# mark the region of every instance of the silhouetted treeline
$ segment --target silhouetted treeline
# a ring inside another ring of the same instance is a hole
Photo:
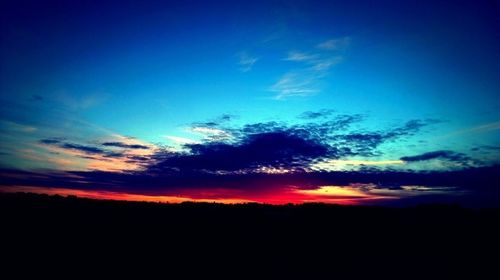
[[[67,265],[82,265],[82,256],[93,265],[135,265],[144,262],[172,269],[182,265],[193,266],[185,273],[196,273],[205,265],[215,270],[234,269],[255,273],[263,268],[277,275],[294,274],[306,267],[315,267],[315,271],[306,269],[310,276],[316,272],[337,274],[366,273],[382,268],[407,270],[413,273],[438,270],[443,276],[470,268],[472,263],[478,261],[483,267],[473,273],[481,273],[494,266],[495,259],[488,256],[498,254],[500,233],[500,209],[468,209],[453,205],[432,205],[404,208],[345,206],[321,204],[286,205],[280,206],[253,204],[228,205],[211,203],[189,203],[173,204],[94,200],[80,198],[17,193],[19,194],[0,194],[2,237],[5,246],[3,251],[13,263],[36,263],[50,261]]]

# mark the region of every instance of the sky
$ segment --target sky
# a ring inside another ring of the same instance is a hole
[[[459,203],[467,206],[492,207],[500,206],[500,39],[500,4],[496,1],[304,1],[7,1],[0,2],[0,191],[22,191],[98,198],[171,202],[194,201],[284,203],[318,202],[348,204],[412,205],[418,203]]]

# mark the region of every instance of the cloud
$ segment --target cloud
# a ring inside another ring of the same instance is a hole
[[[241,66],[240,69],[242,72],[246,72],[250,71],[253,67],[253,66],[259,59],[260,58],[251,55],[246,52],[240,52],[238,55],[238,60],[239,58],[238,64]]]
[[[471,159],[469,157],[461,153],[445,150],[441,150],[437,151],[429,152],[413,156],[407,156],[399,158],[403,161],[408,162],[413,162],[426,161],[436,159],[442,159],[457,162],[463,162],[468,161]]]
[[[13,131],[17,132],[30,133],[34,132],[38,130],[36,127],[28,125],[26,125],[15,122],[4,120],[0,120],[0,129],[4,129],[8,131]]]
[[[96,107],[104,103],[109,99],[110,95],[105,93],[94,93],[82,96],[78,96],[69,93],[65,91],[57,92],[56,99],[57,101],[63,103],[64,107],[72,110],[84,110]]]
[[[0,169],[0,174],[3,179],[0,183],[0,191],[23,191],[22,186],[36,187],[42,191],[55,186],[69,193],[73,190],[98,191],[109,191],[117,193],[146,195],[155,197],[168,196],[191,199],[229,199],[233,201],[254,201],[271,203],[328,202],[338,203],[339,201],[325,199],[325,196],[353,196],[354,201],[348,203],[356,203],[358,197],[363,197],[363,203],[383,204],[407,197],[420,197],[420,203],[426,203],[426,194],[445,194],[449,201],[459,201],[469,206],[486,207],[499,201],[500,193],[496,187],[500,182],[500,165],[490,167],[474,168],[452,171],[413,172],[407,171],[391,171],[377,172],[355,171],[308,172],[272,174],[266,173],[239,174],[189,173],[165,173],[153,175],[150,171],[121,173],[96,171],[48,172],[40,173],[16,170]],[[101,195],[94,198],[106,198]]]
[[[347,48],[350,45],[351,41],[350,37],[343,37],[341,38],[331,39],[321,43],[317,45],[317,48],[324,50],[332,51],[343,50]]]
[[[304,61],[308,62],[316,60],[319,57],[315,54],[310,54],[302,52],[296,51],[290,51],[287,56],[284,60],[289,61],[294,61],[299,62]]]
[[[338,64],[343,60],[342,56],[337,56],[335,57],[329,58],[316,61],[312,68],[315,71],[321,72],[329,70],[332,67]]]
[[[309,120],[323,118],[327,117],[331,115],[335,112],[335,110],[327,109],[323,109],[319,111],[308,111],[304,112],[298,116],[298,118],[303,119]]]
[[[301,116],[314,121],[289,125],[277,122],[254,123],[232,128],[226,122],[209,127],[192,127],[188,130],[202,136],[200,140],[168,135],[164,137],[176,144],[177,148],[161,149],[149,145],[140,141],[124,137],[116,137],[110,141],[100,141],[100,146],[67,141],[63,138],[50,138],[38,140],[42,147],[53,147],[52,151],[66,156],[92,160],[94,168],[103,162],[110,162],[113,158],[118,166],[125,167],[124,163],[139,163],[159,171],[163,167],[168,173],[173,170],[223,172],[252,172],[256,171],[277,172],[285,172],[289,170],[309,170],[314,163],[336,160],[349,160],[349,157],[372,157],[380,154],[378,147],[383,143],[396,140],[401,137],[414,135],[423,127],[432,123],[428,120],[411,120],[400,126],[385,130],[375,131],[352,131],[351,125],[364,119],[364,115],[354,114],[332,115],[334,111],[325,109],[317,112],[305,112]],[[150,165],[153,161],[157,164]]]
[[[72,168],[112,171],[135,170],[139,169],[150,162],[153,154],[160,150],[159,149],[138,144],[131,144],[141,142],[139,141],[130,139],[123,136],[117,139],[129,139],[130,143],[122,142],[104,142],[101,146],[115,148],[111,150],[90,145],[68,142],[62,138],[54,138],[42,139],[38,141],[39,146],[50,153],[37,152],[38,161],[43,162],[57,161],[66,163],[66,167],[75,166]],[[116,148],[124,149],[118,151],[117,152]]]
[[[61,143],[63,140],[55,138],[51,138],[53,139],[43,139],[39,140],[40,143],[50,145]]]
[[[210,127],[204,127],[196,126],[198,127],[193,127],[189,128],[189,131],[199,134],[203,135],[207,140],[214,141],[220,141],[230,139],[232,138],[232,135],[228,132],[224,130],[218,128]]]
[[[458,130],[454,132],[444,135],[440,137],[438,137],[442,139],[446,138],[462,136],[462,135],[477,134],[488,133],[500,130],[500,121],[497,121],[493,122],[479,125],[465,129]]]
[[[394,165],[398,165],[406,163],[401,160],[337,160],[333,160],[328,160],[317,162],[310,166],[313,170],[329,171],[340,170],[347,170],[351,167],[368,166],[377,166]]]
[[[350,155],[356,155],[369,157],[379,155],[377,148],[382,144],[389,141],[393,141],[399,138],[413,135],[420,131],[425,126],[436,123],[436,120],[409,120],[404,125],[383,131],[357,132],[350,132],[346,134],[341,134],[333,135],[331,139],[337,147],[342,147],[350,151]]]
[[[168,164],[160,164],[169,169],[182,168],[173,163],[178,162],[183,162],[183,169],[187,170],[185,164],[189,163],[192,167],[196,166],[197,169],[217,171],[233,171],[242,169],[275,168],[293,169],[298,167],[306,169],[310,161],[326,156],[337,157],[344,151],[337,151],[325,142],[332,131],[341,131],[353,123],[362,120],[361,115],[339,115],[327,121],[318,123],[311,123],[289,126],[281,123],[273,122],[249,124],[239,128],[228,128],[224,130],[217,128],[208,128],[198,129],[202,132],[225,136],[217,138],[217,142],[207,137],[203,143],[183,143],[185,148],[189,150],[189,154],[181,154],[167,158]],[[306,157],[303,149],[299,148],[299,143],[303,144],[302,148],[311,145],[322,151],[321,155]],[[226,135],[231,135],[231,142],[224,142]],[[221,169],[213,168],[212,163]]]
[[[136,144],[128,144],[120,142],[105,142],[101,144],[101,145],[109,147],[114,147],[130,149],[149,149],[150,147],[144,145]]]
[[[185,145],[186,144],[195,144],[199,142],[188,138],[175,136],[167,135],[166,135],[163,137],[177,144]]]
[[[195,122],[191,124],[191,127],[216,127],[231,121],[237,118],[237,116],[232,114],[223,114],[221,115],[216,117],[208,121],[200,122]]]
[[[209,139],[199,143],[182,143],[189,152],[181,154],[170,155],[156,165],[151,167],[159,172],[163,169],[169,172],[173,170],[196,171],[204,170],[226,172],[242,171],[249,172],[264,167],[285,170],[308,170],[313,164],[321,162],[325,163],[343,160],[345,164],[367,165],[402,164],[401,160],[382,161],[354,160],[347,161],[346,157],[359,156],[370,157],[380,154],[377,149],[381,144],[390,141],[394,141],[401,137],[410,136],[418,132],[423,127],[432,123],[426,120],[411,120],[400,126],[383,131],[369,132],[354,132],[346,130],[353,124],[364,119],[362,115],[355,114],[353,115],[339,115],[322,122],[314,122],[291,125],[275,122],[248,124],[240,128],[233,128],[229,130],[232,136],[231,142],[223,142],[223,137],[216,141]],[[203,128],[204,133],[230,133],[225,130],[213,128]],[[323,114],[328,115],[332,113],[324,109]],[[315,165],[316,169],[322,165]]]
[[[304,74],[299,73],[295,72],[289,72],[281,77],[271,88],[271,91],[276,92],[275,99],[279,100],[284,99],[291,97],[301,97],[310,96],[320,92],[317,83],[317,78],[313,75],[308,73]]]
[[[497,151],[500,150],[500,146],[483,145],[483,146],[471,148],[472,151],[487,150],[493,151]]]
[[[343,56],[339,53],[332,55],[332,52],[324,52],[325,49],[330,50],[337,49],[342,50],[347,47],[350,40],[346,38],[331,40],[318,45],[322,51],[304,52],[293,50],[289,52],[284,60],[302,64],[299,69],[289,71],[280,77],[278,81],[270,87],[270,91],[275,92],[275,99],[280,100],[292,97],[304,97],[316,94],[320,91],[322,82],[331,68],[343,61]]]
[[[317,53],[312,54],[308,53],[295,51],[292,51],[288,53],[288,56],[283,60],[297,62],[302,62],[311,66],[306,69],[318,72],[325,72],[334,66],[340,63],[343,59],[342,55],[337,55],[333,56],[330,54],[324,55]]]
[[[89,154],[106,154],[108,153],[104,150],[96,147],[82,145],[78,144],[70,143],[64,143],[60,145],[61,148],[68,149],[76,150]]]
[[[467,167],[452,171],[415,171],[396,167],[412,162],[441,158],[448,160],[466,159],[464,155],[447,151],[438,151],[395,159],[379,157],[369,158],[379,152],[378,147],[383,143],[390,142],[419,133],[423,128],[437,122],[433,120],[411,120],[396,127],[374,131],[356,130],[354,125],[364,119],[364,115],[335,115],[327,109],[316,112],[305,112],[306,121],[296,124],[277,122],[252,123],[241,126],[232,126],[224,122],[220,126],[204,127],[203,134],[218,134],[218,130],[230,133],[232,137],[231,141],[213,141],[206,139],[196,142],[180,137],[184,150],[175,152],[168,149],[130,149],[129,145],[148,145],[126,137],[115,137],[107,141],[98,140],[94,143],[114,143],[110,145],[96,146],[78,143],[61,138],[50,138],[39,140],[40,145],[58,154],[56,159],[38,158],[35,151],[26,151],[26,155],[36,160],[52,160],[63,167],[72,165],[74,161],[70,156],[78,157],[89,162],[84,164],[86,171],[29,172],[14,170],[0,170],[1,182],[0,187],[26,186],[42,188],[56,187],[64,189],[95,191],[109,191],[134,194],[203,199],[210,198],[235,201],[284,202],[302,202],[306,201],[339,202],[333,198],[340,196],[358,201],[387,199],[439,192],[446,188],[453,193],[471,192],[483,196],[490,194],[500,195],[496,187],[500,181],[500,166],[473,168]],[[339,166],[350,166],[356,168],[335,169]]]
[[[470,129],[468,132],[483,133],[493,131],[500,130],[500,121],[496,121],[498,122],[494,122],[477,126]]]
[[[190,144],[186,145],[190,150],[189,154],[174,155],[155,165],[150,167],[151,170],[164,171],[176,170],[191,171],[199,171],[203,170],[216,171],[232,171],[264,167],[281,167],[290,169],[304,167],[312,160],[329,155],[330,151],[329,147],[316,141],[309,139],[304,139],[289,132],[283,131],[252,134],[244,136],[239,142],[234,144],[224,143],[216,143]]]

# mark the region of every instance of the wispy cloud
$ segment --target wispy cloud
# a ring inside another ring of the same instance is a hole
[[[248,53],[244,51],[242,52],[241,52],[237,55],[239,60],[238,64],[240,65],[240,69],[242,72],[246,72],[250,71],[253,67],[253,66],[259,59],[258,57],[251,55]]]
[[[500,130],[500,121],[496,121],[496,122],[486,124],[477,126],[470,129],[469,131],[472,132],[481,133],[493,131]]]
[[[307,61],[312,61],[318,58],[318,56],[314,54],[305,53],[305,52],[294,51],[290,51],[287,56],[284,60],[291,61],[304,61],[309,62]]]
[[[275,84],[271,86],[270,91],[277,93],[274,98],[278,100],[298,96],[303,97],[313,95],[319,92],[322,80],[326,77],[330,69],[344,60],[340,52],[331,52],[335,50],[342,51],[349,45],[350,41],[349,37],[343,38],[329,40],[318,45],[316,50],[308,51],[299,51],[295,50],[289,51],[283,60],[286,61],[298,63],[300,68],[292,70],[284,74]]]
[[[276,92],[275,99],[279,100],[284,99],[290,97],[299,96],[303,97],[308,96],[315,94],[319,91],[317,83],[317,79],[314,74],[310,73],[306,74],[302,73],[290,72],[284,75],[271,87],[271,91]]]
[[[38,129],[36,127],[27,125],[21,124],[15,122],[3,120],[0,120],[0,128],[2,128],[8,131],[14,131],[28,133],[34,132]]]
[[[68,92],[63,90],[56,94],[56,100],[64,105],[66,109],[75,110],[84,110],[98,106],[106,102],[110,98],[109,94],[99,92],[85,95],[81,96],[77,96]]]
[[[312,67],[313,70],[316,71],[320,72],[327,71],[332,67],[338,64],[343,60],[342,56],[336,56],[334,57],[316,61]]]
[[[493,122],[479,125],[472,127],[455,131],[441,136],[436,138],[443,138],[456,137],[465,135],[476,134],[488,133],[500,130],[500,121],[497,121]]]
[[[343,50],[347,48],[350,45],[351,41],[350,37],[343,37],[341,38],[337,38],[328,40],[317,45],[318,50],[319,49],[332,51],[339,50]]]
[[[55,138],[41,139],[33,146],[37,149],[28,154],[24,153],[24,158],[44,163],[50,163],[55,164],[60,168],[72,170],[89,170],[112,171],[117,172],[142,169],[143,165],[149,162],[152,155],[158,151],[158,148],[151,144],[124,136],[115,134],[106,137],[105,142],[101,143],[99,148],[95,144],[70,142],[62,138]]]

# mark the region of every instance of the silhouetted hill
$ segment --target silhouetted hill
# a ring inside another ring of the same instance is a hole
[[[0,194],[2,238],[4,245],[3,254],[11,265],[31,266],[42,263],[75,268],[116,267],[120,270],[146,264],[156,269],[176,269],[187,266],[186,275],[193,273],[238,270],[256,276],[264,269],[275,275],[314,275],[318,273],[345,274],[403,270],[409,273],[429,273],[436,270],[443,275],[469,269],[473,263],[478,263],[483,267],[473,271],[480,274],[493,266],[499,247],[500,210],[496,209],[468,209],[452,205],[433,205],[405,208],[366,207],[313,204],[276,206],[256,204],[229,205],[206,203],[165,204],[83,199],[79,198],[18,193],[14,194]]]

